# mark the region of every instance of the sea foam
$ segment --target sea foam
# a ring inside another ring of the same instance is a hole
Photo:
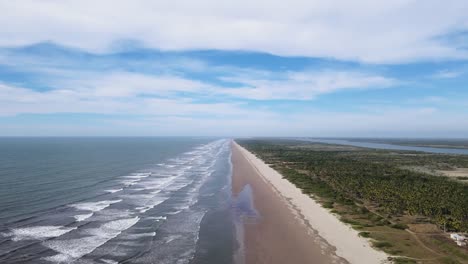
[[[90,211],[95,212],[100,211],[106,208],[112,204],[121,202],[122,200],[120,199],[118,200],[108,200],[93,202],[86,202],[68,205],[71,207],[75,208],[79,210]]]
[[[57,237],[76,229],[76,227],[70,228],[72,227],[54,226],[36,226],[34,227],[16,228],[11,230],[11,233],[8,235],[11,235],[13,241],[28,240],[33,240],[33,239],[37,240]]]
[[[121,189],[113,189],[105,190],[105,192],[110,193],[115,193],[123,190],[123,188],[119,188]]]
[[[133,218],[121,219],[108,222],[97,228],[92,228],[84,231],[90,236],[87,236],[82,238],[63,240],[56,240],[46,241],[41,244],[59,253],[55,255],[44,258],[46,260],[59,263],[64,262],[71,262],[82,257],[83,256],[92,252],[97,248],[104,244],[111,239],[116,237],[123,231],[129,228],[138,222],[140,218],[138,216]]]
[[[74,217],[78,222],[83,221],[89,218],[94,214],[92,213],[88,213],[90,214],[85,214],[75,215]]]

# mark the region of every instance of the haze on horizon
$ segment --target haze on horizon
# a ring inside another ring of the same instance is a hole
[[[390,1],[236,1],[224,2],[208,0],[196,1],[54,1],[25,1],[0,1],[0,136],[127,136],[198,135],[362,137],[467,137],[468,130],[468,2],[463,0],[439,1],[404,0]]]

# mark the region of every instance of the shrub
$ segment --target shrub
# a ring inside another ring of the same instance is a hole
[[[359,236],[367,238],[370,237],[370,233],[368,232],[361,232],[360,231]]]
[[[394,246],[389,242],[383,241],[375,241],[374,243],[373,241],[373,246],[377,248],[386,248]]]
[[[401,223],[395,223],[397,224],[392,224],[389,226],[396,229],[400,229],[403,230],[408,228],[409,227],[405,224]]]

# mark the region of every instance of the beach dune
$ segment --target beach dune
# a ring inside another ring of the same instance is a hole
[[[233,165],[232,188],[234,198],[248,185],[251,189],[252,203],[258,213],[258,217],[244,217],[240,226],[242,234],[240,244],[242,257],[237,257],[237,262],[249,264],[254,263],[352,263],[367,264],[386,263],[388,255],[372,248],[367,240],[358,236],[358,232],[340,221],[336,217],[307,195],[303,194],[299,189],[254,155],[233,141],[232,146],[232,161]]]

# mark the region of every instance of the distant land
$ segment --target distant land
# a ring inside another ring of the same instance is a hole
[[[443,148],[459,148],[468,149],[468,139],[449,139],[451,138],[444,139],[440,138],[430,139],[414,138],[410,139],[406,138],[341,138],[350,141],[358,141],[367,142],[382,143],[399,145],[416,146],[426,147]]]

